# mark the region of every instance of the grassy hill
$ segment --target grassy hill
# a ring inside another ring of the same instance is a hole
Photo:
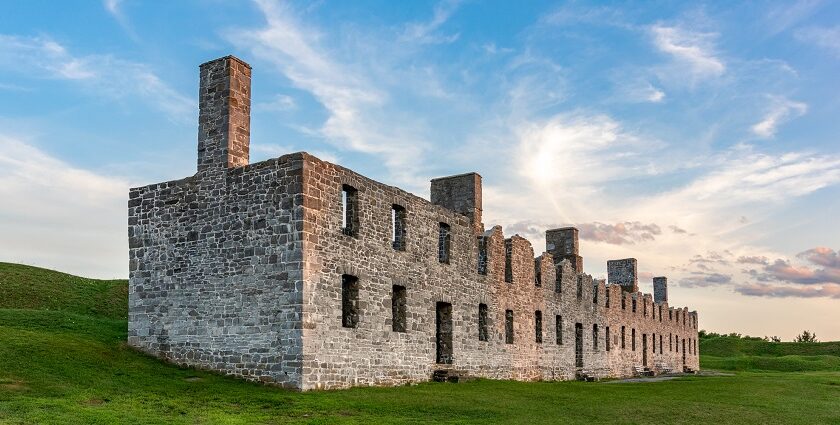
[[[102,280],[83,278],[55,271],[31,266],[0,262],[0,308],[54,310],[115,319],[127,319],[127,280]]]
[[[297,393],[245,382],[207,372],[175,367],[139,353],[126,346],[125,281],[96,281],[27,266],[0,264],[0,417],[1,424],[128,424],[171,423],[175,424],[384,423],[511,423],[515,424],[570,423],[592,424],[669,423],[765,424],[770,423],[840,423],[836,404],[840,396],[840,373],[828,371],[800,373],[740,372],[734,376],[698,376],[653,383],[518,382],[481,380],[458,384],[429,383],[395,388],[357,388],[352,390]]]
[[[700,339],[701,368],[748,371],[753,370],[780,371],[788,372],[797,371],[817,371],[821,370],[840,371],[840,342],[803,343],[785,342],[772,342],[754,338],[742,338],[731,336],[722,336]]]

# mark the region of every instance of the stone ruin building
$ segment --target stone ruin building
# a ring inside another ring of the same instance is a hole
[[[187,178],[130,189],[128,205],[128,226],[130,267],[128,344],[167,361],[300,390],[400,384],[461,376],[523,380],[563,380],[699,370],[697,312],[669,305],[666,277],[654,277],[654,296],[639,291],[636,259],[608,261],[608,283],[584,273],[577,228],[548,229],[545,252],[536,257],[531,242],[517,235],[507,236],[500,225],[487,229],[482,221],[482,176],[472,173],[432,179],[430,201],[300,151],[258,163],[249,164],[250,65],[229,56],[200,65],[198,172]]]

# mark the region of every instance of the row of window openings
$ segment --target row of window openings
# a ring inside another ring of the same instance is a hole
[[[342,222],[341,227],[344,234],[355,237],[358,235],[359,224],[358,203],[358,191],[350,185],[342,185]],[[407,238],[407,216],[406,209],[399,205],[393,204],[391,210],[391,243],[394,250],[401,251],[405,251]],[[439,223],[439,241],[438,258],[441,263],[449,263],[451,239],[451,230],[449,225],[445,223]]]
[[[674,352],[674,351],[679,352],[680,350],[679,346],[680,342],[679,337],[669,333],[669,351]],[[688,346],[689,354],[697,354],[696,339],[688,339]],[[625,350],[626,346],[625,342],[626,336],[625,327],[622,325],[620,333],[621,348]],[[634,327],[631,331],[631,351],[636,351],[636,331]],[[664,353],[663,336],[664,335],[660,334],[658,343],[660,353]],[[656,335],[654,332],[651,339],[653,343],[652,348],[653,353],[657,353]],[[607,340],[609,344],[609,330],[607,330]]]
[[[342,230],[346,235],[356,236],[358,227],[358,197],[356,189],[348,185],[342,185],[342,205],[343,211]],[[393,205],[391,211],[392,232],[391,237],[392,245],[395,250],[404,251],[406,246],[406,210],[402,206]],[[449,264],[450,260],[451,236],[451,229],[449,225],[441,222],[439,226],[439,233],[438,256],[439,262]],[[487,253],[487,238],[480,235],[477,239],[478,244],[478,274],[487,275],[488,258]],[[505,282],[513,283],[512,259],[512,239],[505,239]],[[540,260],[535,260],[535,286],[540,287],[542,283],[541,264]],[[583,293],[582,282],[578,281],[577,288],[577,297],[581,298]],[[632,298],[632,312],[636,312],[637,300]],[[598,303],[598,291],[594,291],[593,303]],[[606,307],[610,306],[609,292],[606,292]],[[626,298],[622,296],[622,309],[626,309]],[[662,322],[662,306],[659,306],[659,317]],[[673,321],[673,312],[669,310],[669,319]],[[644,304],[644,315],[647,316],[647,304]],[[676,321],[679,322],[679,314]]]
[[[359,313],[359,294],[358,279],[351,275],[342,275],[342,326],[354,329],[358,325]],[[392,285],[392,331],[397,332],[407,332],[407,306],[406,287],[399,285]],[[489,341],[488,316],[488,306],[482,302],[479,306],[478,317],[478,336],[480,341]],[[505,310],[505,342],[511,345],[514,341],[514,314],[512,310]],[[543,343],[543,319],[541,311],[535,311],[534,315],[535,331],[535,343]],[[559,346],[563,344],[563,324],[561,315],[555,315],[555,331],[556,342]],[[593,349],[598,349],[599,333],[599,328],[597,324],[593,324]],[[606,351],[611,351],[610,334],[610,327],[605,327],[605,345]],[[636,350],[636,328],[632,329],[631,344],[632,351]],[[621,326],[621,348],[625,349],[625,327]],[[672,333],[669,337],[669,349],[673,351],[674,347],[674,341]],[[659,345],[661,353],[663,344],[662,335],[660,335]],[[653,333],[653,352],[656,352],[655,337]],[[696,341],[694,343],[694,352],[696,352]],[[679,337],[677,336],[676,340],[679,345]],[[689,348],[693,344],[690,339]]]
[[[342,233],[351,236],[357,236],[359,227],[358,210],[358,191],[350,185],[342,185]],[[395,250],[402,251],[406,250],[406,243],[407,229],[405,208],[399,205],[392,205],[391,214],[391,238],[392,246]],[[438,261],[449,265],[450,259],[451,237],[451,227],[446,223],[440,222],[438,231]],[[479,236],[477,240],[479,249],[477,270],[479,274],[486,275],[488,262],[487,247],[487,238]],[[509,238],[505,243],[505,281],[512,283],[512,242]],[[540,262],[535,260],[535,286],[541,286],[541,277]]]

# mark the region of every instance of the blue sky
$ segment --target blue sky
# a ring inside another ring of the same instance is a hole
[[[702,328],[790,338],[807,327],[824,339],[840,339],[840,140],[840,83],[840,4],[831,2],[591,3],[449,1],[431,2],[332,2],[210,1],[152,2],[110,0],[79,2],[4,2],[0,7],[0,243],[0,260],[34,264],[95,277],[127,276],[126,209],[127,187],[190,176],[195,171],[198,64],[231,53],[253,65],[251,162],[303,150],[427,198],[429,178],[474,170],[483,175],[485,225],[502,224],[506,234],[520,233],[542,250],[544,229],[566,224],[580,227],[586,271],[602,278],[607,258],[638,258],[643,289],[649,291],[653,275],[668,275],[673,303],[699,309]]]

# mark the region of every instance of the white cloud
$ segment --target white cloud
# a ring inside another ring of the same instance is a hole
[[[18,139],[0,135],[0,205],[0,257],[4,261],[19,262],[53,268],[79,275],[106,278],[125,278],[127,274],[127,242],[126,233],[128,180],[102,175],[72,166]]]
[[[0,66],[15,72],[23,73],[28,77],[64,80],[78,84],[98,94],[115,99],[132,99],[136,96],[163,112],[173,121],[193,123],[196,112],[196,101],[179,93],[167,84],[144,64],[122,60],[109,55],[90,55],[74,56],[61,44],[48,38],[40,37],[24,37],[0,35]]]
[[[296,109],[297,105],[294,98],[287,95],[279,94],[274,96],[274,97],[271,101],[254,104],[254,110],[271,111],[286,111]]]
[[[840,26],[832,27],[812,27],[804,28],[796,32],[796,37],[799,41],[810,44],[828,51],[836,57],[840,57]]]
[[[129,37],[136,42],[140,40],[122,9],[122,6],[125,0],[103,0],[103,5],[106,10],[117,22]]]
[[[680,79],[687,75],[679,72],[687,73],[694,80],[699,80],[718,77],[724,74],[726,67],[722,59],[717,56],[714,42],[719,34],[692,31],[679,26],[667,26],[659,24],[649,27],[655,46],[661,51],[671,56],[678,68],[672,70],[675,74],[670,77]]]
[[[407,41],[423,44],[447,44],[456,41],[459,37],[459,33],[445,35],[436,33],[441,26],[446,23],[459,6],[460,2],[456,0],[443,0],[434,7],[433,16],[431,20],[427,22],[415,22],[407,25],[401,39]]]
[[[624,77],[617,76],[612,78],[617,81],[617,90],[616,97],[618,101],[636,103],[659,103],[665,100],[666,96],[665,92],[649,82],[642,79],[630,79],[630,81],[622,81]]]
[[[113,15],[117,16],[121,14],[120,6],[123,0],[103,0],[103,4],[107,11]]]
[[[387,168],[392,178],[401,183],[416,182],[415,171],[429,145],[416,127],[405,117],[395,117],[400,114],[394,109],[388,87],[372,73],[378,70],[355,63],[342,63],[330,50],[319,43],[321,36],[318,31],[298,21],[293,10],[287,5],[265,0],[255,2],[267,20],[263,28],[234,30],[228,34],[229,39],[243,50],[251,51],[254,56],[273,65],[296,87],[311,93],[327,109],[328,117],[319,130],[320,136],[340,149],[350,150],[377,156]],[[401,81],[400,89],[405,90],[409,82]],[[383,74],[389,74],[393,70],[387,69]]]
[[[751,127],[751,131],[758,136],[764,138],[771,138],[775,135],[778,125],[791,119],[804,115],[807,111],[807,104],[794,101],[782,97],[774,96],[768,96],[768,109],[762,120]]]
[[[776,4],[768,4],[767,12],[764,17],[762,27],[773,35],[784,31],[812,15],[824,1],[820,0],[798,0],[792,1],[780,2]]]
[[[533,187],[550,188],[563,187],[567,196],[592,196],[606,183],[652,173],[650,165],[643,154],[656,148],[658,143],[644,140],[622,128],[619,122],[606,115],[581,113],[559,114],[546,121],[522,123],[517,130],[519,144],[517,152],[520,162],[517,168]],[[546,193],[542,196],[558,197],[558,193]]]

